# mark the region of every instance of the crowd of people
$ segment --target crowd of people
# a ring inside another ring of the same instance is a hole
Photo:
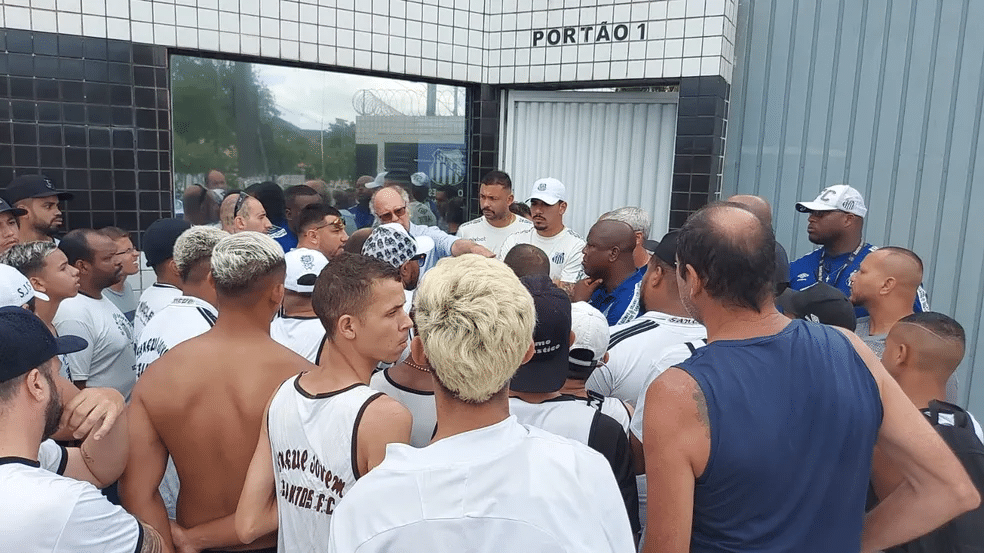
[[[865,199],[850,185],[829,185],[814,200],[797,203],[815,251],[791,262],[772,232],[772,207],[759,196],[737,196],[700,208],[682,227],[652,241],[649,213],[631,205],[600,214],[584,239],[563,223],[568,201],[566,184],[548,176],[515,190],[508,174],[492,170],[478,184],[480,217],[465,222],[450,190],[433,189],[425,173],[358,178],[355,191],[330,194],[321,180],[282,189],[272,182],[226,192],[225,176],[215,170],[183,193],[184,217],[157,220],[142,233],[142,257],[125,229],[63,229],[61,207],[73,198],[42,175],[19,176],[0,192],[0,496],[5,502],[0,544],[10,551],[200,552],[543,551],[976,551],[984,541],[984,433],[974,416],[953,404],[960,384],[952,375],[963,359],[966,338],[959,322],[929,309],[920,257],[904,247],[876,247],[864,241]],[[157,278],[138,294],[130,284],[142,258]]]

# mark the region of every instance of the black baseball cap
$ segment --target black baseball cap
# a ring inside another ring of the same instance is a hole
[[[35,315],[29,311],[20,307],[7,306],[0,309],[0,382],[16,378],[43,364],[57,355],[77,352],[88,347],[88,341],[76,336],[53,336],[44,323]]]
[[[850,300],[839,290],[821,281],[801,290],[786,289],[776,300],[776,306],[785,314],[792,317],[844,328],[852,331],[856,330],[856,316],[854,308]]]
[[[648,240],[644,240],[644,248],[652,252],[657,257],[664,262],[675,267],[676,263],[677,236],[679,231],[673,230],[667,233],[660,241]]]
[[[0,197],[0,213],[11,212],[15,217],[19,217],[28,214],[27,210],[20,208],[13,207]]]
[[[13,205],[22,200],[32,198],[39,198],[53,196],[57,196],[59,200],[71,200],[74,196],[74,194],[56,189],[53,181],[49,178],[43,175],[23,175],[12,180],[0,196],[11,205]]]
[[[540,393],[553,392],[561,389],[566,381],[569,368],[569,355],[571,323],[571,303],[566,293],[555,285],[547,275],[530,275],[520,279],[531,295],[534,301],[537,320],[533,335],[535,352],[531,360],[519,368],[509,384],[510,390],[521,392]]]
[[[148,267],[153,267],[173,257],[174,244],[181,234],[192,226],[190,222],[175,218],[163,218],[155,221],[148,227],[143,236],[143,249]]]

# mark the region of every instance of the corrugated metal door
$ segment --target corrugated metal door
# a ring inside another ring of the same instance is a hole
[[[638,206],[648,211],[652,219],[651,234],[657,238],[667,231],[675,137],[677,93],[513,92],[506,93],[502,122],[503,152],[502,166],[511,176],[517,201],[525,200],[533,182],[540,177],[555,177],[565,183],[569,195],[564,224],[584,236],[600,215],[615,208],[626,206]]]
[[[984,107],[984,3],[979,0],[929,0],[814,1],[742,0],[739,6],[738,47],[725,162],[723,193],[759,194],[773,201],[777,236],[794,256],[804,255],[814,247],[807,241],[805,216],[795,214],[794,202],[814,197],[825,186],[845,181],[861,191],[869,207],[864,236],[871,244],[907,246],[921,256],[925,265],[924,280],[933,310],[953,316],[967,331],[966,356],[959,372],[961,402],[984,414],[984,378],[973,373],[984,371],[984,325],[981,320],[984,301],[984,218],[978,213],[984,204],[984,148],[981,138]]]

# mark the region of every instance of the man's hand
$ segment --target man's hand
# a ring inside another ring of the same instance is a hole
[[[572,302],[584,301],[585,302],[589,301],[594,291],[600,287],[603,283],[603,279],[599,278],[595,279],[585,278],[574,284],[571,294],[570,293]]]
[[[175,553],[201,553],[201,550],[194,546],[186,534],[186,530],[179,525],[173,520],[169,520],[170,527]]]
[[[453,256],[459,256],[467,253],[471,253],[483,256],[489,258],[495,258],[496,256],[493,252],[471,240],[463,239],[459,239],[454,241],[451,247],[451,252]]]
[[[123,396],[116,390],[112,388],[87,388],[82,390],[65,405],[60,424],[66,431],[70,432],[75,439],[80,440],[85,438],[94,431],[93,439],[100,440],[112,429],[116,421],[126,406]]]

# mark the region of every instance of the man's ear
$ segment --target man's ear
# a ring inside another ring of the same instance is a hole
[[[29,281],[34,289],[34,290],[39,291],[43,293],[47,292],[46,288],[42,280],[35,276],[31,276],[33,277],[29,277]]]
[[[277,305],[282,305],[284,297],[285,291],[284,282],[278,282],[272,289],[270,297],[271,302]]]
[[[410,344],[410,355],[414,363],[421,366],[428,366],[429,361],[424,350],[423,342],[419,336],[414,336]]]
[[[691,297],[695,297],[700,293],[702,293],[704,289],[703,283],[701,282],[695,269],[692,265],[688,264],[684,266],[684,273],[686,277],[686,285],[690,287]]]
[[[897,284],[897,280],[893,277],[887,277],[879,289],[879,295],[885,295],[891,292],[895,288]]]
[[[25,383],[29,393],[33,399],[39,402],[45,399],[44,386],[40,383],[45,380],[46,380],[39,369],[35,368],[28,372],[25,379]]]
[[[561,215],[565,214],[567,207],[567,202],[563,201],[561,201],[560,203],[559,201],[560,207],[559,212]]]
[[[529,362],[535,353],[535,344],[531,339],[528,349],[524,355],[521,365]]]
[[[348,314],[341,315],[336,323],[336,335],[339,335],[349,340],[355,340],[357,332],[355,318]]]

